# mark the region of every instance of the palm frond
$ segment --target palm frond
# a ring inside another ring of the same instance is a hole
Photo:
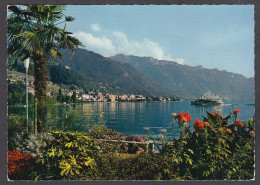
[[[54,48],[51,48],[50,53],[52,54],[50,55],[57,59],[61,60],[62,58],[62,54]]]
[[[65,6],[61,5],[58,5],[54,6],[50,6],[50,10],[54,13],[59,13],[65,10]]]
[[[65,19],[67,22],[71,22],[75,20],[76,19],[70,16],[66,16],[68,17],[65,17]]]
[[[32,37],[36,34],[30,31],[25,31],[21,33],[14,36],[14,38],[21,37],[30,38],[28,37]]]
[[[66,48],[72,49],[76,49],[80,46],[84,47],[84,46],[77,38],[64,34],[59,43],[61,48],[65,49]]]
[[[72,57],[75,49],[84,45],[76,38],[71,36],[73,33],[65,30],[66,26],[66,22],[74,21],[74,18],[70,16],[65,16],[62,12],[65,8],[64,6],[36,5],[30,5],[26,7],[28,8],[20,9],[16,6],[10,6],[9,9],[14,13],[8,16],[8,56],[13,58],[19,58],[18,61],[25,57],[29,55],[38,55],[49,60],[58,60],[62,59],[62,55],[59,51],[59,49],[72,49]],[[65,25],[64,29],[57,27],[57,24],[61,19],[65,21]]]

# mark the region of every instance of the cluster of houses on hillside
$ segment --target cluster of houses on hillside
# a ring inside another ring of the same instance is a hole
[[[81,89],[76,90],[62,89],[62,94],[66,96],[72,97],[73,93],[75,93],[77,99],[84,102],[135,102],[154,101],[158,101],[162,102],[171,101],[178,101],[181,99],[174,97],[163,97],[159,96],[157,97],[148,97],[141,95],[129,94],[117,95],[119,94],[104,93],[93,91],[95,90],[85,92]],[[34,80],[29,78],[28,83],[28,92],[34,94],[35,94],[34,87],[33,89],[33,84]],[[14,83],[18,81],[23,82],[21,83],[25,84],[24,79],[21,79],[21,77],[16,78],[12,78],[12,76],[9,76],[8,81],[10,83]],[[56,98],[59,96],[59,92],[54,91],[50,91],[46,93],[48,94],[46,95]],[[49,81],[48,80],[47,85],[47,86],[51,86],[56,85]]]
[[[168,98],[162,97],[147,97],[142,95],[126,94],[120,95],[108,93],[104,93],[92,91],[89,91],[85,93],[78,90],[73,91],[71,90],[64,89],[63,92],[64,95],[72,97],[74,91],[76,95],[76,99],[80,100],[84,102],[133,102],[152,101],[177,101],[177,99],[172,97],[166,97]],[[52,92],[54,91],[50,92],[47,94],[53,97],[56,98],[57,98],[59,94],[59,92]]]

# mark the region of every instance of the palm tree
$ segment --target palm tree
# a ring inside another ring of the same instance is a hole
[[[39,133],[43,131],[46,124],[46,113],[45,104],[46,100],[47,72],[47,61],[62,59],[61,49],[70,49],[72,52],[80,46],[83,46],[80,41],[71,35],[73,33],[65,31],[66,23],[74,20],[75,19],[69,16],[65,16],[62,12],[64,10],[64,6],[29,5],[20,7],[16,6],[9,6],[8,9],[12,12],[8,17],[8,58],[14,61],[14,67],[18,62],[30,57],[31,57],[34,63],[35,81],[34,79],[35,94],[38,101],[37,114],[37,132]],[[64,24],[63,28],[58,27],[59,24]]]

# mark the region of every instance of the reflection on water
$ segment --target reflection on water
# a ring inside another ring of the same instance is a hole
[[[83,105],[83,111],[93,110],[94,111],[104,112],[106,121],[106,125],[110,128],[114,129],[127,135],[134,134],[139,134],[143,135],[146,133],[144,129],[145,127],[149,127],[151,131],[155,134],[159,134],[161,129],[164,128],[168,129],[172,119],[171,113],[189,112],[192,117],[191,125],[196,118],[202,120],[202,116],[206,116],[208,112],[218,112],[224,116],[227,116],[231,111],[232,113],[235,107],[242,111],[239,113],[238,118],[244,121],[251,119],[254,115],[254,104],[248,104],[236,102],[232,102],[227,104],[217,106],[209,107],[191,105],[190,102],[178,102],[156,103],[152,103],[122,102],[120,103],[87,103]],[[177,125],[175,125],[174,129],[177,129]]]
[[[116,130],[127,135],[134,134],[146,135],[145,127],[149,127],[153,135],[158,135],[161,129],[163,128],[170,132],[169,126],[172,120],[171,113],[189,112],[192,117],[190,124],[191,126],[196,118],[202,120],[202,116],[206,116],[208,112],[218,112],[225,117],[236,108],[242,111],[237,115],[239,120],[246,121],[253,118],[254,114],[254,104],[246,102],[227,102],[223,105],[210,107],[205,107],[201,106],[191,105],[190,102],[180,102],[154,103],[131,102],[109,103],[95,102],[97,103],[85,103],[80,105],[82,112],[82,114],[90,111],[91,110],[95,113],[103,112],[106,122],[106,126]],[[25,115],[25,107],[8,107],[9,114],[16,113],[16,115],[19,111],[21,115]],[[29,108],[29,114],[31,120],[34,114],[31,108]],[[64,106],[59,106],[58,109],[70,108],[66,105]],[[175,130],[179,127],[175,124]]]

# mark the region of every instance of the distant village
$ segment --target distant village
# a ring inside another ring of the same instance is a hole
[[[57,91],[53,90],[48,90],[47,95],[56,99],[60,96],[70,97],[71,99],[74,95],[76,99],[77,100],[83,102],[148,102],[152,101],[161,102],[176,101],[180,101],[180,98],[174,97],[150,96],[152,97],[150,97],[141,95],[129,94],[121,94],[103,93],[95,91],[94,89],[89,91],[85,91],[81,89],[72,90],[66,89],[61,89],[60,86],[49,81],[47,83],[47,87],[54,86],[56,86]],[[8,82],[11,83],[15,83],[19,81],[25,85],[25,81],[19,77],[13,78],[13,76],[9,76],[8,78]],[[35,92],[33,86],[33,79],[29,77],[28,84],[28,92],[33,94],[34,96]]]
[[[84,92],[86,93],[81,92],[78,90],[73,90],[75,91],[65,89],[64,90],[62,93],[63,94],[66,96],[72,97],[74,92],[76,95],[76,99],[85,102],[135,102],[154,101],[159,101],[163,102],[170,101],[179,101],[179,99],[172,97],[160,97],[162,96],[156,97],[149,97],[141,95],[129,94],[125,94],[121,95],[106,93],[104,94],[100,92],[90,91]],[[53,97],[56,98],[59,96],[59,92],[52,92],[54,91],[50,92],[49,91],[48,95]]]

